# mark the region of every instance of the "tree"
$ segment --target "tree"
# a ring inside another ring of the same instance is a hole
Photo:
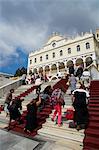
[[[27,69],[23,67],[22,68],[18,68],[16,71],[14,76],[17,77],[18,76],[22,76],[23,74],[27,74]]]
[[[26,70],[23,66],[21,69],[21,75],[26,74],[27,74],[27,68]]]

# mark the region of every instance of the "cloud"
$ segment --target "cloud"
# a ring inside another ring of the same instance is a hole
[[[43,46],[43,45],[53,31],[55,32],[59,32],[64,35],[64,34],[68,34],[72,35],[76,32],[80,33],[83,32],[89,31],[90,29],[95,30],[95,28],[99,27],[99,16],[98,18],[99,10],[99,1],[97,0],[87,0],[89,1],[83,0],[51,0],[52,1],[46,0],[14,0],[1,0],[0,3],[0,67],[8,65],[12,60],[12,56],[13,57],[17,59],[21,56],[17,50],[18,47],[21,47],[21,51],[23,49],[25,53],[28,53]]]
[[[5,65],[10,62],[11,59],[8,58],[13,57],[19,58],[19,54],[16,49],[19,47],[21,47],[22,50],[23,48],[26,53],[27,53],[35,49],[40,47],[46,35],[45,36],[46,32],[46,29],[47,31],[46,27],[42,27],[42,31],[38,26],[37,28],[30,26],[28,26],[28,27],[24,25],[17,26],[13,25],[15,26],[8,24],[8,25],[4,23],[2,24],[0,24],[0,30],[1,28],[0,35],[0,57],[1,55],[0,60],[0,66]]]

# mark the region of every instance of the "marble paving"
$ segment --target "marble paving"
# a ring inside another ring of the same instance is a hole
[[[33,150],[37,145],[38,147],[39,142],[33,140],[23,137],[13,134],[12,133],[1,130],[0,131],[0,150]]]

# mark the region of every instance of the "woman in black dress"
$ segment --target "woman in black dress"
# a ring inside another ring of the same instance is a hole
[[[21,114],[19,110],[19,109],[22,110],[22,103],[23,99],[17,98],[15,99],[11,102],[11,103],[8,108],[9,109],[9,113],[10,117],[9,122],[8,130],[10,130],[11,121],[13,120],[17,121],[21,124],[22,123],[21,118]]]
[[[33,99],[27,106],[27,110],[26,123],[24,130],[25,131],[29,133],[33,131],[33,128],[34,130],[37,126],[37,108],[40,104],[41,102],[41,98],[39,95]]]
[[[85,128],[88,122],[88,112],[86,98],[87,98],[85,90],[78,89],[80,90],[75,90],[74,93],[74,97],[73,106],[75,110],[74,117],[74,122],[78,123],[77,124],[77,128],[75,128],[79,131],[82,127]]]

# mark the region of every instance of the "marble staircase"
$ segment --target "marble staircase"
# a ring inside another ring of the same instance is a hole
[[[73,121],[71,120],[69,120],[63,119],[63,125],[61,127],[57,127],[59,126],[55,123],[57,122],[52,122],[51,119],[52,116],[54,111],[52,111],[52,112],[49,117],[49,118],[46,119],[46,122],[45,122],[40,130],[38,130],[38,134],[41,136],[43,136],[51,138],[57,141],[58,140],[59,140],[63,141],[63,145],[71,149],[72,150],[82,150],[83,146],[84,132],[84,130],[79,131],[79,132],[75,129],[73,129],[69,128],[69,122]],[[69,96],[70,90],[71,89],[68,89],[64,97],[65,101],[65,105],[63,109],[62,107],[62,115],[63,117],[65,113],[68,108],[72,107],[72,102],[70,94]]]
[[[25,100],[22,102],[22,112],[26,110],[26,107],[29,102],[30,104],[30,100],[31,101],[34,94],[35,94],[35,90],[33,90],[33,91],[24,97],[21,97]],[[33,86],[33,84],[29,84],[31,85],[23,85],[17,88],[13,94],[13,98],[19,95],[25,91]],[[8,125],[9,117],[6,117],[6,115],[4,111],[2,111],[0,115],[0,128],[4,128]],[[41,91],[43,91],[46,86],[49,85],[53,86],[58,80],[53,81],[55,80],[52,81],[43,83],[41,86]],[[6,97],[6,94],[4,97],[0,98],[0,105],[3,105]]]
[[[72,120],[63,120],[63,125],[62,127],[58,127],[58,125],[51,121],[51,117],[53,113],[54,112],[52,110],[52,114],[49,115],[49,118],[46,119],[46,123],[43,124],[41,129],[39,130],[38,131],[38,135],[36,137],[43,139],[46,141],[48,141],[52,140],[52,142],[46,142],[46,144],[40,149],[43,150],[76,150],[82,150],[83,146],[84,130],[78,131],[75,130],[77,129],[72,129],[68,127],[69,123]],[[65,101],[65,105],[62,111],[63,117],[65,113],[68,107],[69,109],[72,105],[71,96],[68,94],[70,94],[70,90],[69,88],[64,96]],[[5,117],[5,112],[3,111],[0,115],[0,128],[5,128],[8,124],[9,117]],[[34,93],[35,95],[35,90],[31,93],[25,97],[24,96],[24,100],[22,104],[23,111],[26,110],[26,106],[31,100]],[[20,86],[16,91],[15,89],[15,96],[18,95],[23,92],[27,89],[31,87],[31,85]],[[42,92],[47,85],[52,85],[52,86],[58,81],[51,81],[53,82],[43,84],[41,88]]]

